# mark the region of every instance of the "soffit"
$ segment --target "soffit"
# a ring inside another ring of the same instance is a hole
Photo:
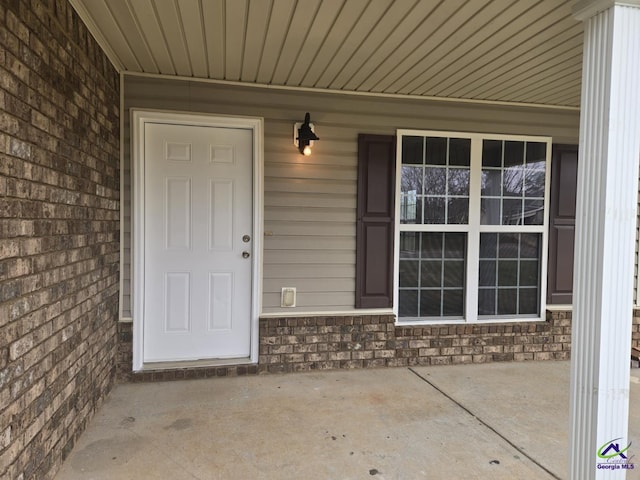
[[[582,24],[571,16],[572,1],[554,0],[224,0],[70,0],[73,5],[117,68],[129,72],[209,79],[254,84],[366,93],[401,95],[577,107],[580,99],[582,51]]]

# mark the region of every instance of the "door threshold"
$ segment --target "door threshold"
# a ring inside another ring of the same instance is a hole
[[[182,361],[152,362],[147,362],[143,364],[141,371],[166,370],[191,368],[208,367],[213,367],[237,365],[242,365],[253,364],[250,357],[238,357],[240,358],[216,359],[186,360]]]

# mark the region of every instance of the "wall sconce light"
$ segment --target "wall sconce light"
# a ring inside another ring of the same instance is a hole
[[[303,155],[311,155],[311,149],[314,141],[319,140],[319,137],[314,134],[314,125],[310,123],[310,115],[307,111],[305,115],[305,119],[303,123],[298,122],[294,124],[294,144]]]

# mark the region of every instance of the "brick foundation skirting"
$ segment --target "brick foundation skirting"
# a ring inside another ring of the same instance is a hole
[[[546,321],[530,323],[504,323],[444,326],[395,326],[394,316],[372,316],[275,318],[264,319],[261,323],[259,371],[272,373],[347,368],[359,368],[482,363],[498,361],[551,360],[569,359],[570,346],[571,312],[549,312]]]
[[[443,326],[395,326],[393,315],[331,316],[262,318],[260,322],[259,361],[257,365],[243,365],[191,368],[132,373],[132,323],[118,324],[118,380],[135,382],[248,375],[348,368],[364,368],[482,363],[508,361],[563,360],[570,359],[572,313],[568,311],[548,311],[544,322],[499,323]],[[640,347],[640,310],[635,310],[633,315],[632,346]]]

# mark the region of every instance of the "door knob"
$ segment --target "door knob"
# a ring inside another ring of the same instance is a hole
[[[250,253],[247,251],[243,251],[242,253],[242,257],[245,258],[245,259],[250,257]]]

